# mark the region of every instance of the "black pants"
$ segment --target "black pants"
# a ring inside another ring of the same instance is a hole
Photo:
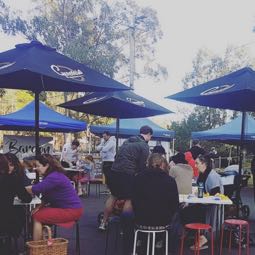
[[[111,171],[112,166],[113,162],[111,161],[103,161],[102,166],[102,171],[105,177],[105,181],[107,185],[108,187],[109,185],[108,186],[109,175],[109,171]]]

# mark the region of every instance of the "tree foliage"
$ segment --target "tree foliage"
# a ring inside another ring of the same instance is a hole
[[[148,7],[139,7],[134,1],[128,0],[115,1],[91,0],[77,0],[73,1],[61,0],[34,0],[35,4],[35,8],[29,13],[34,13],[33,18],[25,20],[11,12],[4,4],[3,7],[4,18],[0,20],[0,24],[3,30],[7,33],[22,33],[30,40],[38,40],[58,49],[58,50],[80,62],[86,64],[95,69],[111,77],[118,73],[122,73],[122,77],[127,83],[129,56],[129,30],[130,26],[135,26],[136,59],[143,62],[144,69],[142,73],[136,76],[143,74],[150,75],[156,78],[167,74],[166,69],[154,62],[155,47],[154,46],[162,36],[156,12],[152,9]]]

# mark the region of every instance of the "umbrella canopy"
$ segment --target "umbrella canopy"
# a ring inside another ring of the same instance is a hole
[[[237,71],[205,83],[175,94],[167,97],[167,98],[172,99],[179,101],[190,103],[217,108],[229,109],[239,111],[255,111],[255,106],[254,102],[255,94],[255,71],[248,67],[246,67]]]
[[[152,140],[154,140],[169,141],[174,138],[174,131],[168,130],[160,127],[150,120],[145,118],[139,118],[137,119],[121,119],[120,122],[119,136],[123,138],[126,138],[134,135],[138,135],[139,133],[140,127],[146,125],[150,126],[153,130],[153,133]],[[116,133],[116,122],[111,123],[113,124],[107,125],[91,125],[89,130],[93,133],[97,134],[101,134],[105,131],[108,131],[113,134]]]
[[[245,123],[246,111],[255,111],[255,106],[254,102],[255,94],[255,71],[248,67],[246,67],[239,70],[205,83],[167,97],[168,98],[184,102],[192,103],[204,106],[242,111],[243,112],[242,116],[241,133],[240,146],[239,175],[241,176],[242,163],[243,157],[243,149],[245,134]],[[240,186],[237,193],[237,202],[240,195]],[[239,212],[239,209],[236,211]]]
[[[53,48],[43,45],[39,42],[33,40],[31,43],[19,44],[13,49],[0,53],[0,88],[21,89],[36,91],[65,91],[69,92],[90,91],[103,91],[126,90],[130,88],[98,72],[59,53]]]
[[[128,90],[129,88],[116,81],[105,76],[59,53],[54,49],[44,45],[37,41],[33,41],[30,43],[16,45],[16,48],[5,52],[0,53],[0,88],[19,89],[32,90],[35,94],[35,135],[36,155],[40,154],[39,145],[39,93],[42,91],[83,92],[88,91],[103,91]]]
[[[84,122],[73,119],[54,111],[40,101],[39,106],[40,111],[39,128],[40,131],[49,132],[78,132],[86,130],[86,123]],[[29,131],[33,131],[35,128],[34,114],[35,110],[35,103],[36,102],[32,101],[24,107],[16,112],[5,115],[0,116],[0,130],[12,130]]]
[[[239,143],[241,138],[241,128],[242,116],[240,116],[235,119],[217,128],[212,129],[204,131],[192,132],[192,139],[207,140],[212,140],[227,143],[233,144],[235,143]],[[255,121],[253,117],[249,116],[246,118],[244,138],[246,142],[249,141],[255,141]]]
[[[103,93],[98,92],[90,93],[83,97],[58,105],[60,106],[69,109],[81,112],[102,116],[117,118],[136,118],[152,116],[156,115],[173,113],[167,109],[140,96],[131,91],[117,91],[119,92]]]

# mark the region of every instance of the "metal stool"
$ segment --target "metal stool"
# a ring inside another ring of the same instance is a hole
[[[76,237],[76,254],[79,255],[80,255],[80,238],[79,225],[79,221],[77,221],[79,220],[75,221]],[[57,235],[57,225],[53,225],[54,229],[54,237],[58,236]]]
[[[247,233],[246,232],[247,245],[246,254],[248,255],[250,254],[249,249],[249,224],[248,222],[244,220],[234,219],[226,219],[222,225],[221,234],[220,253],[220,255],[222,254],[222,246],[223,242],[224,228],[225,226],[229,226],[230,227],[229,242],[228,252],[230,252],[231,248],[232,234],[233,227],[239,227],[239,248],[238,255],[241,255],[241,250],[242,232],[242,228],[246,227]]]
[[[211,232],[211,255],[215,254],[214,253],[214,247],[213,234],[212,227],[208,224],[196,223],[192,223],[190,224],[186,224],[185,227],[186,230],[195,230],[197,231],[195,237],[195,243],[194,248],[195,246],[194,253],[195,255],[199,255],[200,254],[199,243],[199,238],[202,230],[203,231],[207,231]],[[183,250],[185,235],[185,229],[184,232],[182,236],[181,241],[180,255],[183,255]]]
[[[120,216],[112,216],[114,217],[110,217],[108,221],[108,225],[106,231],[106,238],[105,249],[105,253],[103,254],[107,255],[108,247],[109,238],[110,228],[113,224],[116,224],[115,242],[115,250],[117,249],[118,237],[120,233]]]
[[[168,253],[168,230],[169,226],[141,226],[139,225],[135,231],[134,242],[133,251],[133,255],[136,255],[136,247],[138,234],[139,232],[143,233],[147,233],[147,255],[149,255],[150,249],[150,238],[152,234],[152,255],[156,254],[155,253],[156,234],[161,233],[165,233],[166,238],[165,241],[166,242],[165,247],[165,254],[167,255]]]

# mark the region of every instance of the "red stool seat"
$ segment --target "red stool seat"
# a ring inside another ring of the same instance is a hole
[[[228,219],[224,221],[225,224],[236,225],[248,225],[249,223],[247,221],[238,219]]]
[[[196,230],[207,230],[211,229],[211,226],[208,224],[196,223],[192,223],[190,224],[186,224],[185,227],[189,229]]]
[[[185,230],[196,230],[194,250],[195,255],[199,255],[200,253],[200,246],[199,242],[201,231],[209,231],[211,234],[211,255],[214,255],[214,242],[213,233],[211,225],[207,224],[199,223],[191,223],[185,225],[185,229],[182,236],[181,240],[180,255],[183,255],[184,242],[185,236]]]
[[[238,219],[226,219],[222,225],[221,232],[220,255],[222,254],[223,239],[224,233],[224,228],[226,225],[230,227],[229,238],[228,252],[230,253],[231,252],[231,248],[232,236],[233,227],[238,226],[239,228],[239,244],[238,255],[241,255],[242,251],[242,243],[241,245],[242,239],[242,229],[245,228],[246,228],[246,236],[247,244],[246,242],[247,247],[246,250],[246,254],[248,255],[250,254],[249,247],[249,224],[247,221]]]

